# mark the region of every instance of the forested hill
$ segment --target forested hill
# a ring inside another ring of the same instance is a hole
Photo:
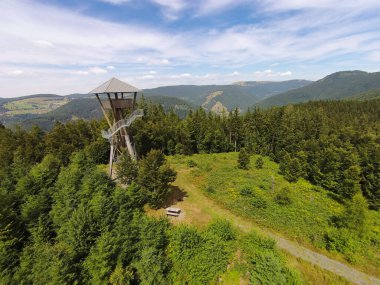
[[[0,125],[0,284],[216,284],[232,264],[243,259],[243,275],[254,284],[266,280],[268,284],[302,284],[298,274],[290,269],[272,241],[252,235],[239,240],[231,224],[219,220],[201,231],[189,226],[171,226],[167,219],[150,218],[145,215],[143,205],[160,206],[169,190],[168,183],[173,182],[176,174],[166,162],[162,152],[167,155],[179,154],[182,158],[195,153],[218,153],[236,151],[266,156],[265,163],[270,159],[279,163],[279,172],[274,174],[287,180],[292,190],[283,189],[276,197],[278,207],[290,207],[289,193],[294,190],[292,184],[299,180],[301,186],[304,178],[313,184],[313,191],[328,192],[323,201],[334,198],[345,210],[340,212],[330,205],[330,215],[325,220],[312,219],[312,223],[303,225],[312,228],[315,222],[321,231],[306,237],[321,249],[354,263],[371,264],[371,268],[377,268],[380,261],[376,253],[379,247],[378,219],[366,224],[370,216],[368,206],[374,211],[380,210],[380,100],[313,102],[264,110],[254,109],[244,114],[233,112],[225,116],[208,113],[204,109],[192,110],[184,120],[172,113],[165,113],[163,107],[149,102],[139,102],[145,116],[135,121],[130,130],[138,153],[143,158],[136,164],[124,157],[127,162],[126,177],[131,179],[129,187],[119,187],[108,177],[100,164],[108,163],[109,142],[101,137],[101,130],[108,127],[105,121],[71,121],[66,124],[56,123],[51,131],[45,132],[34,126],[29,132],[21,129],[11,130]],[[240,193],[224,187],[229,199],[249,199],[249,208],[238,208],[245,211],[253,207],[266,207],[256,190],[242,189]],[[212,172],[214,157],[211,154],[207,165],[199,165],[201,172]],[[199,171],[189,156],[188,165],[192,165],[193,180],[205,182],[199,179]],[[269,189],[271,181],[266,178],[258,190]],[[249,172],[241,174],[244,178],[257,179]],[[316,202],[312,196],[302,203],[312,204]],[[302,187],[294,195],[304,195]],[[222,165],[228,161],[221,155]],[[226,169],[236,169],[235,164]]]
[[[144,95],[148,97],[153,96],[160,96],[175,97],[183,99],[197,106],[202,106],[208,110],[213,110],[213,106],[221,106],[230,111],[236,108],[244,110],[261,100],[280,93],[305,86],[311,83],[311,81],[303,80],[290,80],[288,81],[273,82],[269,81],[255,81],[239,82],[229,85],[205,85],[201,86],[197,85],[189,85],[167,86],[144,90]]]
[[[297,89],[288,91],[263,100],[257,104],[262,107],[279,106],[303,102],[319,100],[333,100],[346,98],[358,94],[363,93],[380,88],[380,72],[370,73],[359,71],[342,71],[330,75],[307,86]]]
[[[367,92],[356,94],[345,99],[350,100],[358,100],[363,101],[367,100],[380,99],[380,88],[378,89],[372,90]]]
[[[380,97],[380,72],[370,73],[359,71],[345,71],[335,73],[315,82],[303,80],[292,80],[279,82],[251,81],[236,82],[230,85],[206,85],[202,86],[190,85],[167,86],[144,90],[144,97],[154,102],[160,103],[166,111],[173,109],[181,118],[185,117],[190,109],[199,107],[217,114],[228,113],[236,108],[244,112],[250,107],[258,106],[263,107],[280,106],[308,101],[323,100],[371,100]],[[56,121],[64,122],[81,118],[85,119],[100,118],[101,114],[99,107],[91,95],[85,94],[73,94],[66,96],[60,96],[49,94],[39,94],[16,98],[0,98],[0,122],[7,126],[18,124],[29,129],[33,124],[37,124],[45,130],[49,130]]]
[[[49,130],[58,122],[65,123],[72,120],[83,119],[88,120],[95,119],[99,119],[103,117],[98,101],[94,98],[82,98],[75,95],[79,99],[73,99],[67,103],[60,107],[44,114],[25,114],[13,116],[0,116],[0,120],[7,126],[13,127],[15,125],[19,125],[26,129],[31,129],[33,125],[36,125],[45,131]],[[191,109],[196,107],[178,98],[173,97],[153,96],[146,99],[147,100],[161,105],[166,112],[171,110],[182,118],[186,116]]]

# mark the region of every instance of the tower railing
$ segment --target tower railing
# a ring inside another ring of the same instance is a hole
[[[109,141],[112,137],[114,135],[121,129],[125,127],[129,127],[133,122],[136,119],[143,116],[145,114],[144,113],[143,109],[138,109],[134,111],[133,111],[128,118],[125,118],[116,122],[113,126],[106,131],[107,130],[102,130],[101,133],[102,133],[102,137],[108,139]]]

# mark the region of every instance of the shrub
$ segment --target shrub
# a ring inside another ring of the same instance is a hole
[[[263,197],[257,196],[252,199],[251,204],[252,206],[258,209],[263,209],[267,208],[268,203]]]
[[[212,168],[209,163],[204,163],[206,164],[202,164],[200,167],[203,172],[209,172],[213,169]]]
[[[280,205],[290,205],[292,202],[290,195],[290,189],[288,187],[284,187],[275,197],[275,202]]]
[[[284,262],[278,254],[270,252],[256,254],[251,260],[252,265],[251,276],[251,284],[302,284],[299,278],[295,273],[285,266]]]
[[[236,240],[236,233],[232,226],[230,222],[226,220],[218,220],[209,225],[208,229],[207,231],[217,236],[223,240],[224,241]]]
[[[194,161],[190,159],[190,160],[187,161],[187,166],[191,168],[196,167],[197,167],[197,163]]]
[[[244,187],[240,189],[240,192],[241,196],[252,196],[253,194],[253,193],[252,189],[248,186],[244,186]]]
[[[327,250],[344,254],[346,259],[353,264],[356,260],[356,257],[354,253],[358,250],[359,244],[355,241],[355,237],[353,236],[352,232],[347,229],[342,228],[340,229],[335,229],[331,230],[324,235],[325,242]]]
[[[211,234],[208,231],[201,234],[195,229],[187,226],[181,226],[172,230],[169,246],[169,257],[172,261],[172,266],[171,275],[173,282],[168,282],[168,284],[216,284],[218,276],[225,271],[230,259],[231,250],[228,243],[221,240],[217,235]],[[212,230],[220,233],[220,226],[214,226]]]
[[[239,153],[238,160],[238,168],[241,169],[248,169],[249,167],[250,159],[249,154],[245,148],[242,148]]]
[[[258,169],[262,169],[264,164],[264,162],[261,156],[259,157],[258,157],[255,163],[255,167]]]
[[[205,192],[210,194],[215,193],[215,192],[214,188],[210,185],[207,185],[204,189]]]
[[[345,210],[340,218],[342,225],[343,226],[356,232],[363,236],[367,235],[368,229],[368,219],[369,221],[368,212],[368,204],[366,200],[362,195],[363,194],[358,193],[350,200],[346,203]]]
[[[247,265],[250,273],[250,278],[251,284],[302,284],[298,275],[287,268],[284,260],[277,248],[274,240],[259,236],[254,232],[253,232],[243,238],[241,242],[243,252],[248,261]]]

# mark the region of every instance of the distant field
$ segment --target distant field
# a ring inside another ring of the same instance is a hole
[[[51,97],[53,98],[45,97],[33,97],[35,98],[30,98],[14,101],[9,102],[4,104],[2,107],[7,110],[4,114],[12,116],[14,115],[31,114],[43,114],[56,109],[64,105],[69,102],[69,99],[64,97]]]

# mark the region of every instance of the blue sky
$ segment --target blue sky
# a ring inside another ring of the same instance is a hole
[[[239,0],[101,0],[1,0],[0,5],[1,16],[0,24],[0,98],[42,93],[66,94],[87,91],[114,76],[141,88],[180,84],[226,84],[243,80],[276,81],[294,79],[307,79],[316,80],[331,73],[342,70],[362,70],[370,72],[380,71],[380,1],[376,0],[263,0],[257,1]]]

